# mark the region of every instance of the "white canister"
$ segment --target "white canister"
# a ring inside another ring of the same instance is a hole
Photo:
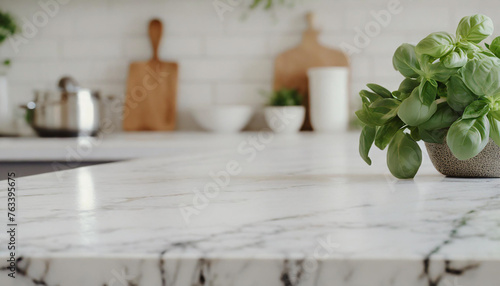
[[[319,67],[317,68],[312,68],[308,70],[309,84],[309,100],[311,124],[314,130],[320,132],[329,132],[346,131],[349,123],[349,110],[348,87],[349,68],[345,67]]]
[[[9,101],[8,92],[7,77],[4,75],[0,75],[0,135],[11,135],[14,131],[14,124],[13,115],[11,109],[11,105]]]

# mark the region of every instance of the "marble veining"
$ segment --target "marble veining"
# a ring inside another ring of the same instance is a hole
[[[421,169],[415,180],[398,180],[389,175],[383,153],[373,150],[373,167],[366,166],[357,153],[357,134],[332,135],[310,134],[275,136],[267,134],[244,133],[219,138],[206,134],[172,136],[169,145],[183,147],[170,155],[83,168],[55,173],[19,178],[18,243],[18,271],[16,279],[7,278],[7,252],[3,246],[0,251],[0,285],[114,286],[118,285],[161,286],[245,286],[249,285],[282,286],[336,285],[349,286],[494,286],[500,284],[500,179],[464,179],[446,178],[435,171],[426,155]],[[0,201],[6,202],[6,181],[1,181]],[[5,213],[5,204],[1,203],[0,210]],[[0,237],[5,241],[5,231]]]

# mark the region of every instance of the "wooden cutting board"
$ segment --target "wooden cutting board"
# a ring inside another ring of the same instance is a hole
[[[308,24],[308,29],[304,32],[302,42],[296,47],[283,53],[277,57],[275,63],[274,90],[278,90],[282,88],[298,89],[300,93],[304,95],[304,104],[306,108],[306,118],[302,130],[312,130],[310,119],[308,78],[307,73],[308,69],[315,67],[321,67],[334,66],[349,67],[349,59],[342,51],[325,47],[320,44],[318,39],[319,31],[315,28],[314,21],[314,13],[309,13],[306,17]]]
[[[149,25],[149,36],[152,44],[153,52],[153,58],[146,62],[134,62],[130,64],[127,86],[127,91],[123,117],[123,129],[126,131],[170,131],[175,129],[176,125],[176,99],[178,80],[178,64],[174,62],[165,62],[160,60],[158,56],[158,50],[162,35],[162,24],[160,20],[154,18]]]

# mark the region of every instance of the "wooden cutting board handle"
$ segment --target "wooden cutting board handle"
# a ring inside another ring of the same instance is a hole
[[[321,45],[320,44],[318,39],[319,35],[319,31],[316,27],[315,20],[316,18],[314,13],[310,12],[306,15],[307,26],[308,25],[307,29],[304,31],[302,40],[301,44],[303,48],[310,49],[317,49],[317,47]]]
[[[159,58],[158,51],[161,40],[163,27],[162,22],[158,19],[152,19],[149,25],[149,35],[151,42],[153,50],[153,56],[152,61],[159,61]]]
[[[310,12],[306,14],[306,19],[308,26],[308,30],[312,30],[317,31],[315,21],[316,18],[314,13]]]

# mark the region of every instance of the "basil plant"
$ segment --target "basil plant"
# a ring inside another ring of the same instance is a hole
[[[381,150],[387,149],[387,166],[394,176],[401,179],[414,178],[422,162],[422,152],[417,142],[421,140],[430,143],[446,143],[456,158],[466,160],[474,157],[484,149],[490,138],[500,147],[500,37],[493,40],[491,44],[482,46],[481,42],[493,34],[493,24],[490,18],[482,15],[465,16],[460,22],[455,35],[444,32],[438,32],[430,34],[416,45],[404,44],[398,47],[393,57],[393,67],[405,77],[397,90],[392,92],[381,86],[374,84],[367,84],[369,90],[361,90],[362,108],[355,113],[364,126],[360,138],[360,156],[371,166],[369,152],[373,144]]]

